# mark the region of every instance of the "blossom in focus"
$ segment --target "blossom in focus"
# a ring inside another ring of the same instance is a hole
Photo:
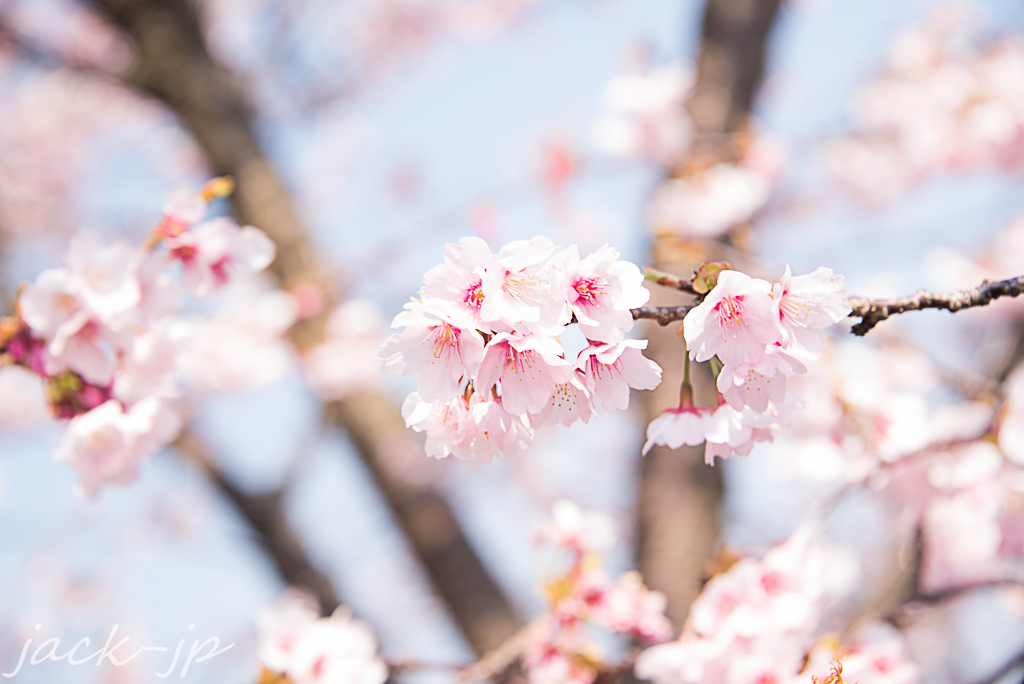
[[[680,449],[683,445],[696,446],[705,442],[707,421],[710,415],[709,408],[691,406],[667,409],[648,425],[646,433],[647,438],[642,451],[644,456],[656,445],[667,446],[671,449]]]
[[[578,368],[584,372],[588,388],[592,391],[596,399],[600,401],[605,410],[611,413],[628,407],[630,389],[652,390],[660,384],[662,371],[659,365],[642,355],[641,350],[647,348],[648,340],[623,340],[613,344],[593,343],[580,353],[577,360]]]
[[[716,285],[699,305],[688,312],[684,320],[684,335],[691,359],[706,361],[717,355],[724,364],[746,365],[759,362],[765,353],[765,347],[778,341],[779,335],[775,322],[774,303],[771,297],[772,286],[767,282],[733,270],[721,271]]]
[[[405,326],[405,331],[389,336],[380,347],[380,359],[384,372],[394,374],[417,374],[417,389],[424,400],[445,402],[462,393],[461,386],[463,379],[476,375],[483,357],[484,343],[482,335],[476,330],[470,317],[445,300],[428,300],[424,302],[409,302],[404,311],[395,317],[391,327]]]
[[[474,388],[478,392],[487,392],[500,381],[502,402],[507,411],[514,414],[538,413],[546,406],[557,385],[569,382],[574,371],[562,355],[563,351],[558,341],[549,337],[516,333],[498,333],[487,343]]]
[[[772,295],[779,312],[779,323],[783,332],[783,342],[789,349],[817,354],[824,350],[820,329],[833,325],[849,315],[852,309],[845,299],[846,293],[843,283],[843,276],[837,275],[829,268],[820,267],[810,274],[793,277],[788,265],[780,281],[773,286]]]
[[[557,335],[570,319],[570,310],[564,295],[565,272],[563,255],[548,238],[536,237],[529,241],[521,240],[508,243],[495,255],[489,257],[484,261],[481,289],[483,298],[480,311],[481,318],[497,330],[525,329],[539,335]]]
[[[634,324],[630,309],[642,306],[648,301],[650,293],[643,285],[644,277],[636,265],[626,261],[620,261],[618,251],[606,245],[580,261],[577,249],[574,245],[566,250],[566,260],[568,302],[583,334],[591,341],[616,342],[622,339],[624,333],[632,329]]]

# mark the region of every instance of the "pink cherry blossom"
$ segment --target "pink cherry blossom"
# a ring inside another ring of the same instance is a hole
[[[573,245],[565,251],[568,301],[582,332],[591,340],[609,342],[620,341],[624,333],[632,329],[634,324],[630,309],[642,306],[648,301],[650,293],[643,285],[644,277],[636,265],[626,261],[620,261],[618,251],[606,245],[580,261],[577,248]]]
[[[452,455],[479,465],[488,463],[496,456],[514,454],[526,448],[532,440],[533,432],[520,416],[510,414],[503,406],[501,400],[487,400],[476,392],[468,398],[460,396],[446,403],[432,403],[424,401],[415,391],[407,397],[402,408],[402,414],[407,426],[419,432],[426,432],[426,455],[439,459]]]
[[[845,300],[846,293],[843,284],[843,276],[834,274],[831,269],[820,267],[810,274],[793,277],[787,264],[784,275],[773,287],[772,296],[778,309],[779,322],[783,332],[783,343],[790,349],[801,350],[816,354],[825,349],[819,329],[831,326],[849,315],[851,307]]]
[[[646,455],[654,445],[663,445],[673,449],[680,449],[683,445],[696,446],[704,442],[706,438],[707,422],[711,412],[703,407],[690,406],[667,409],[648,425],[646,433],[647,439],[643,447],[642,453]]]
[[[660,384],[662,371],[659,365],[642,355],[641,350],[647,348],[648,340],[622,340],[616,343],[594,343],[579,353],[577,365],[585,373],[587,385],[596,399],[600,401],[605,410],[611,413],[629,407],[629,389],[652,390]]]
[[[79,472],[80,479],[79,488],[86,496],[94,497],[103,484],[112,483],[125,484],[136,479],[140,462],[175,438],[181,426],[181,419],[158,399],[150,398],[138,403],[127,412],[119,402],[111,400],[71,420],[63,438],[55,453],[55,458],[66,461]]]
[[[565,297],[564,256],[548,238],[536,237],[529,241],[521,240],[508,243],[495,255],[485,259],[481,289],[483,297],[480,314],[484,321],[505,326],[509,329],[525,329],[539,335],[558,335],[571,318],[571,311]]]
[[[731,406],[738,411],[747,406],[757,412],[765,412],[770,401],[780,405],[786,397],[786,378],[788,374],[806,372],[806,366],[799,360],[777,346],[769,345],[763,358],[755,364],[741,366],[725,365],[717,378],[717,388]]]
[[[655,643],[669,639],[672,634],[672,625],[664,614],[668,599],[663,593],[649,590],[643,583],[640,574],[634,570],[623,574],[614,585],[608,588],[602,601],[592,611],[590,617],[596,623],[616,632],[633,635],[648,643]]]
[[[531,415],[530,421],[535,428],[542,425],[558,423],[567,426],[581,419],[585,424],[597,415],[591,392],[587,387],[584,375],[578,370],[571,373],[567,382],[556,384],[554,391],[546,406],[536,413]]]
[[[615,531],[614,522],[608,514],[598,511],[585,510],[569,500],[560,500],[553,505],[551,518],[546,522],[542,530],[543,537],[555,545],[569,550],[579,555],[608,549],[615,541]]]
[[[171,256],[182,263],[182,280],[186,288],[193,296],[201,298],[226,285],[236,270],[258,272],[269,266],[275,255],[275,244],[261,231],[250,226],[240,227],[230,219],[217,218],[198,225],[176,237],[165,239],[165,245]]]
[[[475,328],[484,332],[492,332],[492,327],[481,318],[481,310],[485,297],[482,287],[485,262],[493,255],[485,241],[476,237],[464,237],[456,244],[448,243],[444,250],[444,264],[433,267],[425,275],[421,295],[423,299],[437,299],[452,302],[473,321]]]
[[[716,356],[726,365],[747,365],[757,363],[764,356],[766,345],[775,343],[779,336],[775,322],[776,317],[770,283],[733,270],[727,270],[720,273],[716,286],[708,293],[703,302],[687,313],[684,322],[684,335],[691,358],[701,362]]]
[[[298,590],[290,589],[283,593],[272,606],[261,610],[256,614],[257,642],[257,657],[264,667],[274,672],[282,673],[286,671],[304,631],[321,617],[315,598]]]
[[[417,374],[417,389],[424,400],[445,402],[462,393],[463,381],[475,375],[480,366],[484,351],[484,339],[473,326],[473,321],[453,304],[442,299],[407,303],[404,311],[395,317],[392,327],[406,326],[406,330],[385,340],[380,349],[380,358],[384,372],[394,374]]]
[[[518,333],[498,333],[493,336],[486,346],[475,385],[476,391],[486,393],[500,381],[502,404],[508,412],[519,415],[540,412],[548,403],[558,385],[570,382],[574,375],[572,368],[564,358],[561,345],[554,338]]]
[[[388,679],[388,666],[377,656],[377,642],[370,628],[366,624],[347,615],[342,608],[329,618],[317,620],[304,629],[289,658],[286,673],[290,681],[296,684],[382,684]]]
[[[324,341],[306,352],[303,359],[303,366],[305,377],[323,399],[338,399],[353,393],[377,387],[381,380],[379,354],[382,342],[387,334],[386,324],[377,306],[368,300],[352,299],[341,304],[330,313],[326,324]],[[294,297],[294,289],[288,294]]]

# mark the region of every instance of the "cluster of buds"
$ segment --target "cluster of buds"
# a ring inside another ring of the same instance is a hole
[[[647,342],[624,338],[634,325],[631,309],[643,305],[650,297],[637,266],[618,259],[618,251],[606,246],[581,259],[576,245],[560,249],[543,236],[529,240],[510,242],[495,255],[480,238],[465,238],[444,248],[445,263],[427,271],[419,298],[407,304],[392,324],[405,330],[386,339],[379,354],[386,373],[417,375],[417,390],[404,401],[403,414],[408,426],[427,434],[427,454],[439,459],[450,455],[479,464],[489,462],[495,455],[519,452],[531,443],[534,429],[544,424],[589,422],[599,402],[610,413],[628,406],[629,389],[653,389],[660,381],[661,369],[641,354]],[[575,320],[589,342],[572,364],[569,360],[558,336]]]
[[[550,611],[533,625],[522,660],[531,684],[590,684],[604,667],[599,649],[587,631],[589,625],[611,632],[629,636],[646,644],[663,642],[672,636],[671,624],[665,616],[666,598],[662,593],[647,590],[637,572],[627,572],[614,581],[602,565],[598,552],[614,539],[611,520],[601,513],[583,511],[574,504],[563,500],[555,506],[552,519],[544,530],[544,537],[571,558],[567,572],[546,584]]]
[[[209,182],[200,193],[181,194],[164,207],[164,216],[141,249],[124,242],[102,246],[92,235],[81,233],[71,240],[65,267],[46,270],[19,291],[16,315],[0,324],[0,352],[4,363],[22,365],[46,381],[49,402],[55,416],[71,421],[56,454],[79,472],[81,492],[93,496],[104,483],[134,481],[140,462],[176,437],[182,421],[171,405],[178,393],[173,370],[186,333],[177,314],[181,307],[181,291],[173,271],[179,267],[185,290],[201,298],[224,286],[238,271],[262,271],[274,259],[274,245],[265,234],[252,227],[241,227],[225,217],[203,221],[208,202],[232,191],[230,180],[221,178]]]
[[[755,442],[772,441],[782,425],[787,375],[806,372],[805,362],[815,359],[825,348],[820,331],[847,316],[852,309],[846,302],[842,277],[823,267],[807,275],[793,277],[788,267],[780,280],[773,284],[728,268],[725,264],[702,266],[705,278],[698,277],[695,284],[715,282],[701,302],[684,316],[683,333],[689,353],[679,407],[668,409],[648,426],[644,454],[657,444],[676,448],[706,443],[705,461],[713,465],[715,457],[726,458],[736,453],[748,455]],[[694,405],[689,376],[690,361],[711,361],[716,377],[718,404],[714,409]]]

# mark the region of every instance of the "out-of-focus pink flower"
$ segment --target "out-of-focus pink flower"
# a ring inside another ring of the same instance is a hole
[[[354,299],[345,302],[332,311],[327,321],[324,341],[306,352],[303,361],[304,373],[308,381],[324,399],[338,399],[352,393],[377,387],[381,379],[379,356],[382,341],[387,334],[386,325],[377,306],[368,300]]]
[[[551,518],[542,528],[543,537],[557,546],[568,549],[579,555],[607,549],[613,544],[616,536],[614,522],[607,514],[597,511],[585,511],[571,501],[561,500],[553,506]]]
[[[655,191],[649,210],[650,223],[656,231],[691,238],[719,236],[740,224],[747,222],[769,201],[772,185],[770,179],[762,172],[731,164],[718,164],[691,177],[674,179],[664,183]]]
[[[140,462],[175,438],[181,427],[181,418],[155,397],[140,402],[127,411],[119,402],[112,400],[72,419],[69,423],[63,439],[55,453],[55,458],[66,461],[80,474],[79,487],[84,494],[92,498],[103,484],[112,483],[124,484],[136,480]]]
[[[365,623],[354,619],[341,607],[329,618],[320,618],[314,601],[306,595],[291,591],[281,597],[270,609],[262,611],[257,615],[258,641],[257,654],[264,667],[273,672],[286,675],[293,684],[382,684],[388,677],[388,667],[377,654],[377,641],[371,630]]]
[[[187,290],[195,297],[205,297],[228,283],[236,269],[253,273],[264,270],[273,261],[276,249],[274,243],[261,231],[251,226],[240,227],[228,218],[218,218],[198,225],[179,235],[166,240],[165,245],[172,257],[182,263],[182,280]]]

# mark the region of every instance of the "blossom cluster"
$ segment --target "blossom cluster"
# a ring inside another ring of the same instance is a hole
[[[4,361],[27,368],[45,381],[52,413],[70,422],[55,455],[79,472],[81,491],[92,497],[103,483],[126,483],[135,479],[141,461],[175,438],[182,422],[172,405],[178,393],[175,378],[175,364],[189,330],[177,314],[182,307],[181,287],[198,298],[224,287],[236,274],[264,270],[274,258],[274,245],[265,234],[252,227],[241,227],[226,217],[203,221],[208,201],[230,191],[230,181],[215,178],[199,193],[179,194],[164,207],[164,216],[141,249],[124,242],[104,246],[92,234],[80,233],[71,241],[65,267],[46,270],[19,291],[16,316],[3,321],[0,343]],[[180,285],[173,273],[180,270]]]
[[[341,607],[331,617],[321,618],[314,599],[307,595],[293,590],[285,593],[273,605],[257,614],[257,656],[266,673],[270,673],[276,677],[265,676],[261,681],[287,682],[291,684],[382,684],[388,679],[388,666],[377,654],[377,642],[372,630],[364,623],[353,618]]]
[[[945,170],[983,169],[1019,170],[1024,164],[1024,100],[1019,83],[1024,82],[1024,44],[1010,37],[996,42],[983,52],[966,50],[965,19],[961,8],[946,7],[936,13],[928,24],[906,31],[896,41],[890,55],[888,72],[868,83],[860,93],[853,114],[860,134],[830,143],[829,154],[834,174],[866,199],[877,202],[895,199],[915,184]]]
[[[773,441],[785,417],[786,379],[788,375],[806,372],[805,362],[812,360],[825,349],[821,331],[850,314],[842,279],[824,266],[805,276],[792,276],[788,267],[780,280],[773,284],[727,268],[719,273],[715,286],[684,318],[683,331],[690,359],[701,362],[717,358],[718,366],[716,385],[719,402],[713,409],[692,405],[692,394],[684,391],[680,407],[668,409],[648,426],[644,454],[657,444],[676,448],[706,443],[705,461],[713,465],[715,457],[726,458],[736,453],[748,455],[755,442]]]
[[[689,618],[678,640],[653,647],[641,653],[636,662],[636,675],[659,684],[691,684],[737,682],[807,683],[812,675],[827,673],[828,658],[841,658],[843,673],[849,680],[885,684],[912,684],[918,678],[917,668],[907,659],[898,633],[879,624],[866,624],[846,648],[830,647],[820,630],[827,613],[853,584],[856,575],[853,559],[820,541],[806,528],[801,528],[782,544],[771,549],[762,559],[742,558],[709,581],[691,607]]]
[[[544,529],[544,537],[557,548],[569,554],[572,560],[568,571],[546,584],[550,611],[533,624],[521,659],[531,684],[591,684],[603,666],[600,649],[586,630],[588,625],[631,637],[648,644],[666,641],[672,634],[671,624],[665,616],[666,598],[663,594],[646,589],[638,572],[626,572],[614,581],[602,566],[598,553],[614,541],[611,520],[601,513],[582,510],[566,500],[555,504],[552,519]]]
[[[465,238],[444,248],[444,263],[427,272],[418,298],[407,304],[391,325],[406,329],[386,339],[379,353],[384,372],[417,376],[417,391],[410,394],[402,406],[406,425],[427,434],[426,453],[439,459],[450,455],[479,464],[489,462],[495,455],[516,453],[529,446],[536,428],[545,424],[587,422],[595,415],[598,402],[610,413],[627,407],[630,389],[653,389],[660,381],[661,369],[641,354],[647,342],[625,338],[634,323],[630,309],[643,305],[649,296],[637,266],[618,259],[618,251],[606,246],[581,259],[576,245],[561,249],[544,237],[508,243],[495,255],[480,238]],[[558,337],[572,321],[577,322],[588,343],[571,363]]]

